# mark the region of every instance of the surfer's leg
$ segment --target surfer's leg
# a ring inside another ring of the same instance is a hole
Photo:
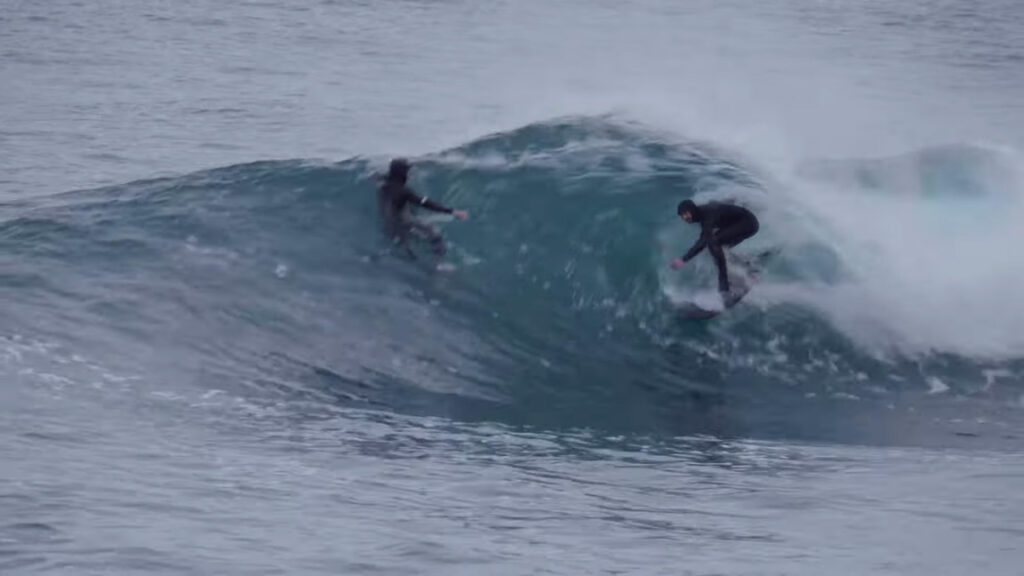
[[[412,251],[408,243],[408,239],[409,235],[412,230],[408,222],[400,218],[395,218],[384,221],[384,230],[387,235],[391,245],[390,250],[392,254],[398,253],[406,256],[413,260],[417,259],[416,255]]]
[[[410,220],[409,225],[415,232],[421,235],[430,242],[435,253],[440,256],[444,255],[446,251],[445,245],[443,237],[437,229],[420,221],[414,220]]]
[[[734,247],[757,233],[759,229],[759,225],[756,219],[746,219],[731,225],[717,232],[715,235],[722,246],[729,247]]]
[[[707,245],[708,249],[712,256],[718,270],[718,283],[720,292],[725,293],[729,291],[729,282],[724,254],[720,240],[712,233]]]
[[[759,228],[758,223],[756,219],[747,219],[731,225],[719,231],[715,234],[721,246],[731,249],[756,234]],[[740,257],[730,252],[730,258],[736,258],[742,265],[746,266],[750,264],[748,259]]]
[[[400,253],[413,260],[417,259],[416,255],[412,250],[407,241],[407,235],[395,235],[392,239],[392,249],[396,250]]]

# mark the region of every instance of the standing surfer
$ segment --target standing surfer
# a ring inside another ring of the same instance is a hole
[[[468,216],[468,212],[447,207],[424,196],[420,196],[407,185],[408,175],[412,165],[402,157],[391,160],[388,172],[378,190],[378,205],[385,230],[394,243],[404,245],[411,232],[425,237],[431,244],[436,254],[444,256],[445,250],[444,239],[437,229],[419,220],[409,213],[410,205],[423,207],[436,212],[451,214],[464,221]]]

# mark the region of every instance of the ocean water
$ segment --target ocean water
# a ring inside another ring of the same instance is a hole
[[[322,1],[34,3],[7,0],[0,17],[0,574],[1020,574],[1024,561],[1024,283],[1024,95],[1024,5],[1006,0],[711,2],[516,2]],[[682,198],[737,200],[758,213],[762,230],[737,253],[772,252],[757,283],[742,304],[710,321],[685,321],[676,308],[714,285],[714,268],[706,254],[678,273],[666,265],[696,238],[674,213]],[[455,271],[437,272],[418,246],[414,260],[388,249],[377,228],[373,184],[395,154],[415,162],[411,185],[430,197],[471,212],[466,222],[430,217],[445,233]]]

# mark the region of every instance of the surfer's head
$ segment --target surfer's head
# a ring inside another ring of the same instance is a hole
[[[392,182],[396,182],[404,184],[407,180],[411,166],[407,159],[401,158],[396,158],[390,161],[388,173],[386,179]]]
[[[696,204],[691,199],[686,199],[678,204],[677,213],[682,219],[688,222],[700,221],[701,217],[700,211]]]

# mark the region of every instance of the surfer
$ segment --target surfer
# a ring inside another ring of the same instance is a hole
[[[409,205],[421,206],[436,212],[451,214],[463,221],[469,216],[466,211],[453,209],[419,195],[407,185],[408,175],[412,165],[404,158],[396,158],[390,162],[388,172],[378,190],[378,205],[385,230],[394,243],[404,245],[410,233],[415,233],[424,236],[431,244],[436,254],[444,256],[445,248],[443,237],[437,229],[417,219],[409,213]]]
[[[713,258],[718,270],[719,292],[725,297],[730,289],[723,247],[733,247],[756,234],[759,229],[759,222],[755,215],[746,208],[729,203],[712,202],[698,206],[691,200],[687,199],[679,203],[676,213],[687,222],[701,224],[701,234],[699,238],[686,254],[672,262],[672,267],[678,270],[707,247]]]

